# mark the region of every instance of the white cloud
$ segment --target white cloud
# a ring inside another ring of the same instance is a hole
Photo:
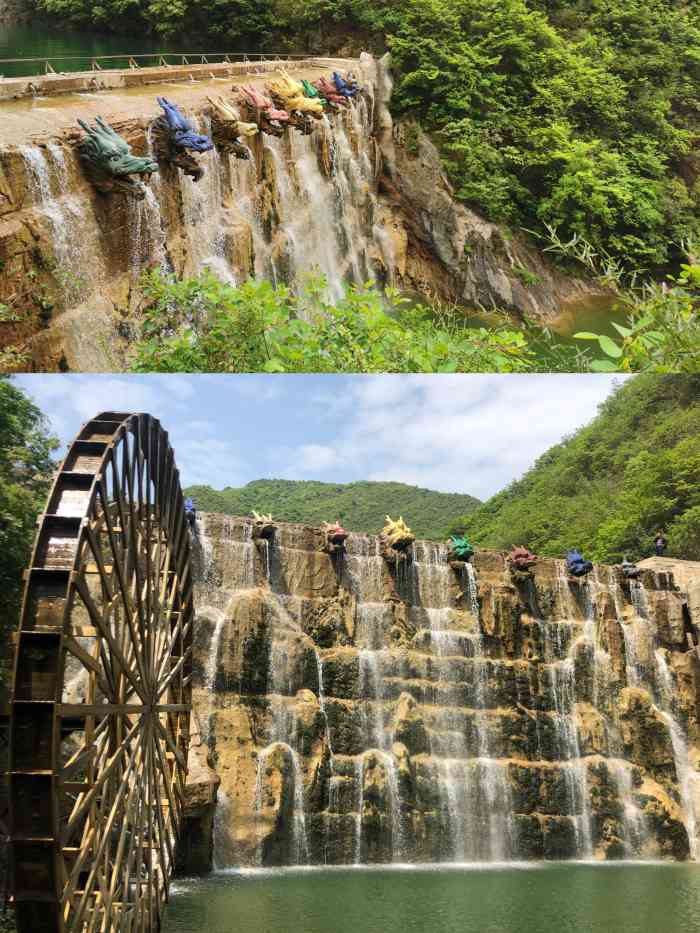
[[[597,406],[608,396],[614,383],[611,376],[488,376],[393,376],[359,377],[349,380],[344,405],[345,421],[336,445],[317,451],[315,445],[302,445],[291,455],[300,473],[336,471],[342,462],[355,463],[363,479],[393,480],[443,491],[460,491],[486,498],[525,472],[542,452],[595,417]]]
[[[303,445],[297,449],[294,455],[296,461],[295,466],[297,472],[309,472],[323,471],[336,466],[340,461],[340,456],[337,448],[316,444]]]
[[[101,410],[148,411],[160,419],[170,434],[184,484],[238,485],[263,476],[340,481],[363,479],[394,480],[444,491],[460,491],[486,498],[525,472],[542,453],[594,417],[597,406],[613,389],[613,376],[467,376],[168,376],[30,375],[16,379],[52,417],[52,425],[64,442],[72,439],[81,423]]]

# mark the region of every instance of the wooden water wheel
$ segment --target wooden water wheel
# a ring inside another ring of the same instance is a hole
[[[134,931],[155,933],[160,927],[181,819],[189,735],[192,624],[193,620],[190,544],[179,478],[167,434],[151,415],[107,412],[84,425],[60,467],[38,529],[26,583],[16,644],[10,717],[9,786],[10,886],[20,933],[88,933],[95,931]]]

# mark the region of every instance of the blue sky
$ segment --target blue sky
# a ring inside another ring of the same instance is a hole
[[[169,432],[184,485],[206,482],[214,487],[238,486],[259,478],[316,479],[328,482],[363,480],[395,480],[442,491],[467,493],[485,499],[524,473],[547,448],[592,419],[619,378],[604,375],[476,376],[308,376],[70,375],[18,375],[15,380],[45,411],[64,448],[84,422],[102,410],[147,411],[159,418]]]

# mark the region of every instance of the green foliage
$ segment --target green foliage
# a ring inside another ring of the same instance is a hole
[[[696,560],[700,555],[700,504],[689,509],[674,522],[668,541],[669,546],[668,555],[679,557],[686,555],[695,555]]]
[[[253,510],[271,512],[275,519],[319,525],[324,521],[340,520],[349,531],[377,534],[381,532],[386,514],[402,514],[418,537],[437,540],[445,537],[445,530],[454,516],[471,512],[480,502],[470,495],[442,493],[394,482],[358,482],[347,484],[331,484],[314,481],[273,480],[254,481],[241,488],[229,487],[219,492],[207,486],[191,486],[184,493],[193,497],[199,510],[246,516]]]
[[[48,434],[43,415],[24,393],[11,383],[8,376],[0,376],[0,644],[7,646],[7,632],[16,626],[21,595],[22,573],[27,564],[34,535],[36,518],[45,501],[54,467],[50,454],[57,448],[57,441]],[[4,658],[0,657],[0,683],[4,678]]]
[[[591,369],[599,372],[628,371],[684,372],[693,373],[700,371],[700,266],[682,265],[680,278],[664,284],[646,283],[630,304],[630,318],[627,326],[613,325],[620,335],[618,341],[603,335],[581,333],[574,335],[580,340],[596,340],[604,356],[592,360]]]
[[[613,0],[607,3],[536,3],[520,0],[404,0],[379,17],[399,72],[394,105],[399,113],[412,113],[439,142],[460,197],[485,211],[491,219],[535,227],[550,223],[568,236],[578,233],[637,267],[652,268],[669,260],[673,244],[699,228],[697,187],[683,181],[679,166],[690,152],[697,129],[696,88],[700,70],[700,36],[697,13],[670,0]]]
[[[624,555],[634,559],[651,555],[653,534],[659,529],[666,529],[672,555],[691,560],[700,560],[700,376],[639,376],[623,385],[602,405],[598,417],[572,437],[550,449],[522,479],[510,485],[463,520],[464,527],[480,546],[503,548],[522,543],[541,555],[562,556],[568,547],[580,547],[588,558],[602,562],[620,561]]]
[[[39,7],[60,17],[115,28],[114,23],[142,24],[144,30],[184,36],[192,46],[205,39],[227,49],[306,48],[325,53],[369,45],[391,49],[397,76],[393,106],[397,115],[414,115],[438,143],[458,196],[496,221],[539,229],[547,224],[559,227],[565,237],[580,234],[636,268],[655,269],[678,259],[676,244],[691,234],[700,234],[700,193],[691,153],[698,132],[697,86],[700,79],[700,15],[697,4],[661,0],[419,0],[230,0],[36,0]]]
[[[572,370],[580,367],[583,358],[571,347],[558,346],[542,335],[514,329],[513,324],[492,328],[465,329],[461,312],[451,309],[415,307],[394,292],[382,294],[372,287],[348,289],[344,298],[332,306],[324,297],[324,281],[311,281],[300,295],[265,281],[250,281],[236,288],[222,283],[208,272],[195,279],[176,281],[154,270],[143,278],[144,303],[132,320],[135,349],[130,369],[141,372],[443,372],[521,372],[543,370]]]

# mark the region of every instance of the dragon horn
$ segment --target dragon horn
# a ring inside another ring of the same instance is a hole
[[[79,124],[87,133],[92,135],[95,131],[83,120],[78,117],[77,121]]]

